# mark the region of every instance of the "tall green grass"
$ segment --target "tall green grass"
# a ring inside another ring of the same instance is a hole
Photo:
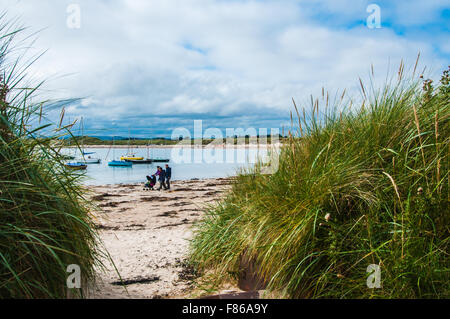
[[[450,298],[449,227],[449,131],[450,99],[449,69],[444,72],[440,84],[435,87],[431,81],[423,81],[413,75],[404,79],[402,65],[398,74],[381,89],[361,86],[361,102],[357,105],[342,98],[332,105],[325,91],[320,99],[312,101],[311,112],[297,110],[298,122],[288,142],[280,150],[279,169],[274,175],[261,175],[258,167],[239,175],[226,198],[208,211],[203,221],[198,225],[191,249],[191,260],[201,270],[208,271],[210,280],[220,283],[236,276],[242,256],[254,261],[268,284],[268,290],[287,298]],[[371,264],[381,265],[381,289],[371,289],[366,285],[367,267]]]
[[[92,218],[89,213],[92,208],[84,197],[84,191],[80,186],[79,180],[80,176],[66,170],[63,165],[58,144],[59,136],[66,134],[67,128],[59,127],[50,134],[51,125],[45,124],[39,125],[39,121],[43,120],[46,108],[57,105],[50,102],[32,103],[31,99],[39,89],[40,85],[31,88],[27,86],[27,70],[30,64],[24,63],[21,48],[14,46],[16,37],[24,30],[11,23],[6,22],[4,14],[0,19],[0,298],[60,298],[85,296],[83,290],[69,290],[66,285],[68,265],[75,264],[80,265],[82,282],[92,281],[94,275],[93,266],[99,263],[99,253],[96,249],[97,236]]]

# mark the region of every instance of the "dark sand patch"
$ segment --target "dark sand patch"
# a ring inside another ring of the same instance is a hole
[[[178,202],[180,203],[176,203],[170,206],[174,207],[180,207],[184,206],[193,205],[193,203],[185,202]]]
[[[222,191],[211,191],[204,194],[206,196],[215,196],[215,195],[223,193]]]
[[[108,199],[106,198],[115,197],[120,197],[123,195],[113,194],[106,193],[98,195],[92,197],[92,200],[97,201],[102,201]]]
[[[96,225],[96,228],[99,230],[118,230],[121,228],[118,226],[112,226],[100,225]]]
[[[149,277],[137,277],[133,279],[127,279],[127,280],[111,282],[112,285],[120,286],[125,285],[125,286],[135,284],[142,284],[151,283],[157,281],[158,281],[161,279],[157,276],[151,276]]]
[[[195,212],[201,212],[202,210],[195,208],[190,208],[192,209],[186,208],[188,209],[179,209],[178,212],[184,212],[188,211]]]
[[[107,207],[111,207],[115,208],[119,206],[121,204],[128,203],[131,201],[122,201],[120,202],[110,202],[103,204],[102,204],[98,206],[102,208]]]
[[[220,186],[229,185],[232,183],[209,183],[204,186],[206,187],[215,187]]]
[[[141,197],[141,201],[144,202],[150,202],[157,201],[161,202],[170,201],[174,201],[178,200],[185,199],[185,197],[160,197],[154,196],[156,197]]]
[[[132,224],[130,225],[125,226],[129,228],[134,227],[145,227],[145,225],[141,224]]]
[[[173,190],[175,192],[193,192],[206,191],[210,191],[210,189],[202,188],[178,188]]]
[[[180,226],[188,224],[191,224],[188,219],[183,219],[181,223],[176,223],[163,225],[155,228],[156,229],[160,229],[164,228]]]
[[[155,216],[160,217],[169,217],[173,218],[173,217],[177,216],[178,212],[176,211],[169,211]]]

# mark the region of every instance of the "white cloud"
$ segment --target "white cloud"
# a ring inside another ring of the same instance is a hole
[[[291,96],[301,101],[308,100],[311,93],[318,95],[323,85],[333,90],[355,85],[358,77],[367,75],[372,63],[381,82],[386,73],[388,62],[394,67],[403,58],[413,65],[418,52],[422,52],[422,62],[438,70],[445,64],[445,58],[434,53],[433,44],[425,39],[403,37],[386,28],[371,30],[363,26],[347,29],[345,22],[366,19],[366,0],[354,6],[354,1],[250,1],[176,0],[154,1],[133,0],[95,1],[79,0],[81,11],[81,30],[66,28],[66,7],[71,1],[41,0],[38,4],[30,0],[4,0],[10,16],[20,14],[24,22],[35,30],[44,27],[35,48],[50,50],[33,69],[35,77],[47,77],[53,74],[69,74],[49,82],[56,92],[75,97],[87,97],[79,108],[67,109],[74,117],[78,111],[95,122],[120,120],[132,115],[142,117],[160,115],[207,114],[211,118],[218,116],[235,116],[237,120],[244,114],[262,118],[265,113],[287,118],[291,109]],[[391,15],[406,14],[397,20],[404,24],[414,20],[424,11],[423,18],[428,21],[436,12],[436,6],[415,1],[411,6],[397,4],[392,10]],[[343,27],[334,28],[316,16],[330,16]]]

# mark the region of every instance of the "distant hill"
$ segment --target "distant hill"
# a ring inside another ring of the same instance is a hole
[[[76,141],[80,145],[128,145],[126,144],[134,145],[138,145],[142,146],[149,145],[174,145],[180,143],[181,140],[174,140],[166,138],[161,137],[147,138],[132,138],[117,136],[112,137],[108,136],[75,136]],[[64,144],[68,146],[71,145],[75,145],[74,141],[68,137],[64,137],[66,138],[62,138]],[[206,145],[212,142],[215,139],[203,139],[201,144]],[[182,143],[188,144],[193,143],[195,140],[185,139]],[[271,138],[269,137],[260,142],[264,143],[271,143]],[[246,135],[245,140],[246,144],[250,142],[250,138]],[[286,138],[281,137],[280,140],[282,143]],[[237,144],[237,137],[234,138],[234,143]]]
[[[179,142],[178,140],[172,140],[164,138],[152,138],[148,139],[142,138],[132,138],[117,136],[112,137],[102,136],[75,136],[76,144],[73,139],[66,137],[62,139],[64,144],[68,146],[77,144],[82,145],[125,145],[129,144],[134,145],[171,145],[175,144]]]

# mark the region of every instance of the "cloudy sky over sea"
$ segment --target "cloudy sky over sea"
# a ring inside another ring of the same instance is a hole
[[[320,96],[322,87],[328,88],[332,97],[341,88],[356,92],[360,77],[367,78],[373,64],[376,83],[382,84],[388,71],[396,69],[403,57],[407,67],[413,67],[418,53],[421,52],[421,68],[426,65],[428,75],[437,79],[450,60],[450,4],[448,0],[370,1],[340,0],[255,0],[251,1],[237,0],[71,0],[1,0],[1,10],[6,10],[8,18],[19,18],[20,23],[30,27],[26,32],[40,31],[29,53],[48,51],[29,71],[34,80],[47,79],[44,93],[56,97],[85,97],[82,101],[67,106],[65,116],[67,121],[83,115],[86,135],[128,135],[129,130],[133,136],[170,136],[173,129],[180,127],[192,128],[193,120],[202,120],[205,127],[231,128],[240,127],[288,127],[293,98],[301,105],[308,105],[311,95]],[[376,4],[380,10],[378,29],[374,19],[366,19],[376,12],[367,8],[371,4]]]

